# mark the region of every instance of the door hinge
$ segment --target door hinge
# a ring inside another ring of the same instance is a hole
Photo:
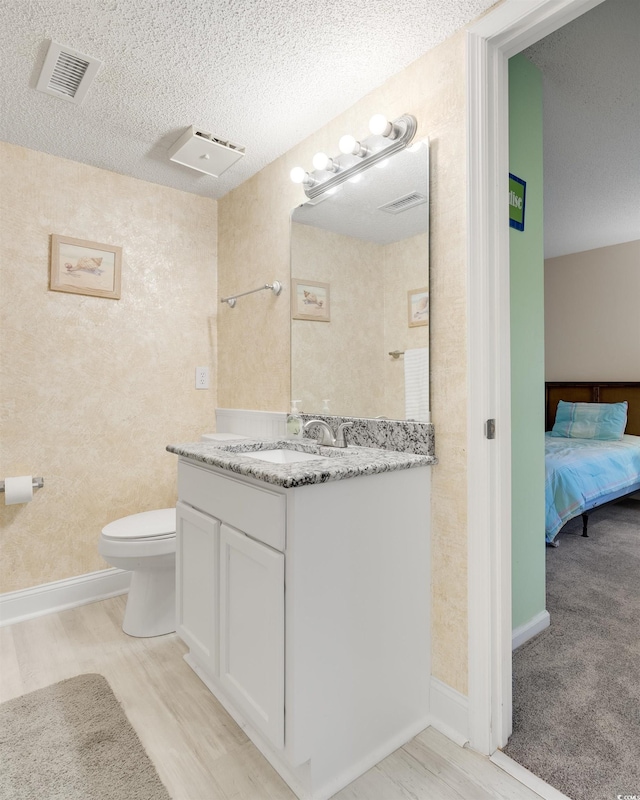
[[[487,419],[484,425],[484,434],[487,439],[495,439],[495,419]]]

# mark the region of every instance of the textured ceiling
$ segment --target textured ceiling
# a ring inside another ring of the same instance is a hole
[[[92,0],[0,0],[0,62],[3,80],[0,84],[0,139],[5,141],[217,199],[255,173],[492,5],[494,0],[378,0],[364,5],[348,0]],[[81,107],[34,90],[50,38],[104,62]],[[245,157],[218,179],[167,161],[167,150],[190,124],[247,148]]]
[[[0,0],[0,139],[189,192],[219,198],[352,105],[357,100],[491,6],[494,0],[381,0],[361,6],[351,0],[153,0]],[[640,238],[639,190],[640,138],[640,0],[606,0],[602,4],[524,52],[543,71],[545,162],[545,250],[548,257]],[[105,62],[81,107],[34,90],[50,38]],[[218,180],[168,161],[167,150],[191,124],[245,147],[247,155]]]
[[[640,239],[640,0],[608,0],[532,46],[524,53],[543,73],[544,194],[545,258],[553,257],[623,242]]]

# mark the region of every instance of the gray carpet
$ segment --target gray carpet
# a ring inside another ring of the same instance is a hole
[[[138,738],[104,676],[86,673],[0,704],[0,799],[5,800],[171,800]]]
[[[514,688],[514,732],[504,752],[574,800],[613,800],[618,795],[640,795],[640,501],[625,500],[589,517],[589,538],[581,537],[582,519],[570,521],[560,536],[560,547],[547,549],[547,607],[551,616],[551,627],[518,649],[513,656]]]

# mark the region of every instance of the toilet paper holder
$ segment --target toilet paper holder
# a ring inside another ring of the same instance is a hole
[[[44,480],[43,477],[34,477],[32,480],[32,485],[33,489],[43,488],[44,484]],[[5,492],[5,481],[0,479],[0,493]]]

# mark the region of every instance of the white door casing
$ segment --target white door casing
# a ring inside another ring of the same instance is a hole
[[[511,521],[510,332],[508,192],[508,59],[597,5],[604,0],[507,0],[472,26],[467,33],[467,163],[468,183],[467,294],[468,308],[468,560],[469,738],[472,748],[488,755],[505,745],[511,732]],[[496,438],[488,441],[484,435],[484,422],[491,418],[496,419]]]

